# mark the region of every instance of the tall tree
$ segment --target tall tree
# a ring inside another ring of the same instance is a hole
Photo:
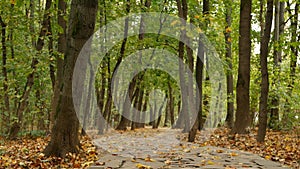
[[[137,82],[138,81],[136,89],[139,93],[137,93],[138,98],[135,99],[135,103],[133,104],[137,105],[133,107],[136,109],[133,109],[133,118],[134,116],[131,127],[132,130],[141,125],[138,123],[136,123],[137,119],[139,119],[140,115],[141,114],[136,111],[137,108],[142,106],[143,93],[143,89],[141,89],[141,82],[143,79],[144,73],[146,72],[142,72],[138,74]],[[140,23],[138,40],[140,52],[139,50],[139,61],[143,60],[142,59],[142,51],[144,48],[144,39],[145,25],[146,27],[144,20],[145,14],[141,14]],[[151,4],[151,0],[147,0],[144,2],[141,0],[140,2],[142,6],[142,12],[147,12],[149,9]],[[138,109],[140,111],[141,109],[142,108]]]
[[[280,46],[282,39],[281,37],[283,33],[284,29],[284,2],[280,2],[279,0],[275,0],[275,17],[274,22],[275,20],[274,29],[274,54],[273,61],[274,59],[273,72],[274,74],[272,86],[273,86],[271,91],[269,92],[273,94],[270,98],[271,99],[270,116],[269,126],[270,128],[274,128],[278,125],[279,119],[279,100],[280,96],[277,91],[277,90],[279,86],[280,76],[280,65],[282,57],[282,50]]]
[[[2,119],[4,123],[0,124],[4,126],[4,129],[7,129],[7,123],[9,119],[8,116],[10,109],[10,104],[8,90],[8,81],[7,64],[7,49],[6,40],[7,24],[5,23],[4,22],[1,16],[0,17],[1,33],[2,39],[1,37],[2,55],[2,74],[4,78],[3,82],[4,98],[3,97],[5,107],[4,110],[4,112],[2,116]],[[1,132],[7,133],[7,131],[3,131]]]
[[[182,23],[183,28],[180,32],[180,40],[178,46],[179,66],[180,79],[180,83],[182,103],[182,110],[181,114],[183,115],[184,121],[184,132],[188,132],[190,128],[189,116],[188,112],[189,104],[187,84],[187,82],[185,78],[184,69],[185,69],[183,64],[184,56],[184,49],[185,45],[184,42],[186,42],[186,37],[187,39],[186,32],[186,23],[187,19],[188,9],[187,1],[185,0],[177,0],[178,16],[184,20]]]
[[[232,10],[232,5],[233,1],[232,0],[228,0],[224,2],[225,4],[225,17],[226,23],[224,35],[225,35],[225,39],[226,51],[225,53],[226,61],[228,65],[228,69],[226,77],[227,89],[227,109],[226,120],[225,120],[229,128],[232,128],[233,126],[234,114],[233,89],[233,80],[232,67],[233,69],[232,62],[232,52],[231,45],[232,47],[231,40],[231,29],[232,31],[231,24],[232,20],[231,16]]]
[[[58,24],[62,29],[63,32],[58,33],[58,37],[57,48],[58,54],[56,57],[56,75],[54,89],[52,98],[51,103],[51,110],[49,120],[50,120],[49,129],[51,130],[54,124],[55,118],[54,119],[55,115],[57,104],[58,106],[59,95],[61,91],[61,87],[63,78],[63,59],[59,56],[64,54],[66,47],[66,34],[67,26],[66,19],[65,21],[64,17],[66,14],[67,3],[63,0],[59,0],[58,3],[58,11],[57,20]]]
[[[250,78],[250,67],[251,45],[251,39],[250,35],[251,25],[251,16],[252,0],[241,0],[240,9],[240,16],[239,35],[240,33],[239,40],[239,57],[238,74],[238,78],[236,92],[237,94],[236,99],[237,107],[234,126],[232,132],[235,133],[243,134],[247,132],[246,128],[249,126],[250,120],[249,114],[250,108],[249,94]]]
[[[199,98],[199,101],[198,106],[199,104],[197,115],[197,119],[193,125],[189,133],[189,137],[188,140],[189,142],[193,142],[194,141],[196,136],[197,130],[201,130],[203,126],[202,112],[203,106],[202,98],[203,94],[203,72],[204,66],[203,61],[204,63],[205,47],[203,41],[202,43],[203,36],[202,32],[200,35],[199,33],[198,50],[196,64],[196,68],[195,73],[197,86],[199,91],[198,90],[197,97],[195,98]],[[201,26],[203,30],[207,30],[206,29],[208,25],[208,16],[210,8],[209,7],[209,0],[204,0],[203,3],[203,12],[202,10],[203,15],[205,18],[205,22],[203,25],[199,25]]]
[[[94,31],[95,24],[95,20],[97,12],[98,0],[87,0],[83,1],[79,0],[72,0],[71,7],[71,11],[70,15],[69,20],[70,25],[68,29],[67,40],[67,45],[64,58],[63,75],[63,79],[62,94],[60,95],[56,113],[57,117],[52,130],[52,134],[51,139],[44,151],[47,157],[51,155],[63,157],[69,152],[78,153],[80,145],[79,138],[79,122],[74,108],[72,94],[72,80],[75,63],[81,50],[83,46],[92,35]],[[86,53],[87,57],[89,57],[89,53]]]
[[[119,130],[127,130],[127,124],[128,126],[130,121],[125,117],[129,117],[131,102],[131,100],[127,99],[125,99],[124,105],[123,106],[123,110],[121,120],[119,124],[116,129]],[[119,58],[115,67],[115,69],[113,72],[114,74],[116,69],[121,62],[124,56],[125,56],[125,52],[127,41],[128,30],[129,24],[129,18],[127,17],[125,18],[124,29],[124,36],[121,47],[120,54]],[[130,83],[126,98],[127,98],[132,98],[129,96],[133,94],[133,92],[134,88],[136,84],[136,80],[135,77],[131,83]],[[126,12],[129,13],[130,11],[130,0],[127,0],[126,7]]]
[[[261,83],[260,99],[259,106],[259,126],[257,140],[259,142],[263,142],[266,134],[267,121],[268,103],[269,83],[267,60],[269,52],[269,45],[273,15],[273,0],[268,0],[267,3],[267,10],[265,20],[265,27],[263,35],[261,38],[260,55],[260,60],[261,72],[262,76]]]

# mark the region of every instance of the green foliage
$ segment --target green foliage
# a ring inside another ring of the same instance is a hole
[[[21,137],[28,136],[33,137],[37,137],[46,136],[46,132],[43,130],[33,130],[31,131],[22,131],[18,133],[18,136]]]
[[[8,87],[7,91],[4,91],[4,79],[2,71],[0,77],[0,91],[1,101],[0,106],[1,126],[4,122],[3,116],[9,117],[8,122],[9,126],[18,121],[18,116],[16,113],[20,102],[23,95],[27,80],[27,76],[34,71],[35,75],[34,84],[29,95],[28,102],[24,111],[22,124],[26,129],[30,128],[33,129],[33,134],[26,130],[19,134],[21,135],[31,134],[36,136],[44,134],[38,128],[39,121],[42,120],[46,126],[49,122],[48,116],[51,111],[51,101],[53,94],[49,72],[50,72],[49,66],[51,63],[56,71],[56,62],[58,58],[63,58],[63,54],[59,53],[57,49],[58,34],[63,33],[63,29],[57,23],[57,0],[50,10],[52,35],[44,37],[45,42],[43,50],[37,51],[34,45],[38,39],[43,18],[44,10],[43,3],[35,2],[33,8],[35,12],[31,13],[29,0],[22,1],[18,0],[14,6],[11,5],[9,0],[0,0],[0,6],[1,10],[0,14],[4,22],[7,26],[6,31],[7,63],[6,67],[8,79],[7,83]],[[299,67],[296,68],[296,72],[294,84],[291,88],[290,69],[291,47],[295,47],[299,51],[300,42],[291,42],[291,33],[292,29],[286,13],[285,20],[287,20],[286,28],[279,41],[270,43],[270,52],[268,60],[270,85],[270,91],[269,100],[273,98],[278,98],[280,102],[279,107],[281,121],[275,124],[279,128],[290,128],[299,125],[299,118],[295,118],[299,113],[300,107],[299,103],[300,99],[299,76]],[[225,41],[224,37],[225,27],[225,8],[229,6],[232,8],[232,23],[230,28],[232,47],[232,60],[233,70],[226,69],[227,72],[232,74],[234,79],[234,87],[237,79],[238,60],[239,48],[238,50],[239,32],[239,1],[218,1],[216,0],[210,1],[210,14],[204,16],[202,13],[202,1],[191,0],[188,4],[188,20],[201,29],[215,48],[221,58],[224,58],[225,52]],[[253,0],[251,37],[252,43],[250,95],[251,101],[251,112],[258,112],[260,88],[259,84],[261,79],[259,53],[260,33],[260,23],[259,19],[260,9],[260,1]],[[140,49],[158,48],[166,50],[175,55],[178,55],[178,41],[167,36],[152,34],[145,34],[143,41],[140,41],[137,36],[128,37],[125,52],[125,58]],[[144,76],[141,82],[141,87],[148,92],[155,89],[160,89],[168,94],[168,84],[170,83],[175,98],[174,103],[177,104],[181,97],[179,85],[174,78],[165,72],[158,70],[151,69],[144,72]],[[95,86],[97,90],[103,87],[106,92],[109,87],[106,79],[112,78],[112,72],[120,55],[120,50],[122,41],[115,42],[115,46],[108,52],[102,63],[103,67],[98,67]],[[126,16],[127,14],[125,1],[113,0],[114,1],[100,0],[99,7],[100,13],[97,22],[97,28],[118,18]],[[148,9],[139,1],[130,4],[130,8],[131,13],[148,12],[163,12],[178,17],[178,13],[176,1],[152,1],[151,7]],[[282,61],[277,69],[273,64],[273,49],[282,50]],[[210,101],[210,97],[211,87],[208,80],[204,86],[205,101]],[[9,98],[10,104],[10,111],[2,111],[5,106],[3,97],[6,92]],[[36,57],[39,62],[34,70],[31,67],[31,60]],[[54,47],[53,51],[49,51],[48,45],[51,37],[54,41]],[[139,18],[134,21],[129,21],[133,24],[139,24]],[[113,116],[117,116],[116,109],[113,105]],[[229,99],[235,102],[235,92]],[[184,57],[184,62],[187,63],[187,55],[185,52]],[[67,12],[69,15],[69,7],[71,1],[67,1],[68,7]],[[108,60],[110,65],[110,74],[107,65]],[[269,102],[269,110],[274,105]],[[2,48],[0,48],[1,59],[3,54]],[[105,93],[104,101],[108,98],[107,93]],[[104,71],[104,80],[100,74]],[[101,86],[103,81],[105,81],[105,86]],[[1,60],[0,67],[4,66]],[[205,106],[206,113],[209,108]],[[68,21],[68,15],[64,17]]]

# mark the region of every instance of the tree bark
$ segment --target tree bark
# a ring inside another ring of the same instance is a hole
[[[65,1],[63,0],[59,0],[58,3],[58,16],[57,21],[58,19],[58,25],[62,28],[63,32],[58,34],[58,42],[57,49],[59,54],[56,57],[56,74],[54,90],[51,103],[51,111],[49,117],[50,124],[49,125],[50,132],[54,124],[55,118],[55,114],[58,103],[60,93],[61,93],[62,84],[63,76],[63,60],[60,56],[60,54],[64,54],[66,47],[67,42],[66,41],[66,32],[67,26],[66,21],[64,18],[64,17],[67,13],[66,12],[67,5]]]
[[[178,103],[177,110],[178,116],[177,120],[173,126],[172,128],[179,129],[179,128],[183,128],[184,124],[183,118],[184,120],[183,115],[183,113],[181,111],[181,100],[179,100]]]
[[[162,113],[163,108],[166,101],[166,99],[165,99],[159,108],[158,113],[158,118],[154,124],[153,127],[153,129],[157,129],[159,126],[161,121]]]
[[[277,92],[277,89],[279,85],[280,79],[280,66],[282,54],[282,50],[279,46],[281,40],[280,36],[282,35],[284,26],[284,2],[279,2],[281,1],[277,0],[275,2],[275,16],[274,37],[274,58],[273,56],[274,62],[273,70],[274,76],[272,85],[273,87],[272,91],[273,96],[271,98],[270,119],[269,123],[269,127],[274,129],[277,128],[279,121],[279,100],[280,96]]]
[[[108,126],[107,120],[106,120],[109,113],[108,111],[105,111],[106,108],[111,107],[112,102],[111,91],[111,76],[110,71],[109,69],[108,72],[109,72],[107,75],[106,68],[106,64],[108,70],[108,66],[110,70],[110,62],[109,56],[108,58],[104,58],[103,62],[100,63],[101,77],[101,81],[100,90],[97,90],[98,105],[100,112],[101,113],[96,115],[96,125],[98,129],[98,134],[104,134],[105,122]],[[106,4],[105,0],[101,0],[100,3],[101,7],[99,8],[100,12],[100,27],[101,27],[107,24],[107,17]],[[100,45],[101,51],[105,51],[105,47],[104,43],[106,40],[107,27],[103,28],[105,29],[101,29],[103,35],[104,33],[104,39],[103,39],[101,44]],[[106,104],[104,104],[105,102],[105,94],[107,91],[107,95]],[[106,82],[108,87],[106,88]],[[103,116],[103,118],[100,117]]]
[[[264,33],[261,39],[260,56],[260,62],[262,78],[261,85],[261,89],[259,107],[259,126],[257,140],[259,142],[263,142],[265,138],[267,125],[267,121],[268,103],[269,82],[268,72],[267,59],[269,51],[269,45],[273,15],[273,0],[268,0],[267,3],[267,10],[265,20],[265,28]]]
[[[7,26],[2,19],[1,15],[0,17],[1,33],[2,39],[1,37],[2,53],[2,74],[4,78],[3,85],[4,94],[3,98],[5,107],[2,116],[2,120],[4,123],[0,124],[4,126],[4,130],[6,130],[8,127],[9,122],[9,118],[8,114],[10,113],[10,104],[8,90],[8,75],[6,65],[7,67],[7,54],[6,35],[6,28]],[[7,133],[7,131],[2,131],[3,133]]]
[[[188,85],[186,80],[185,79],[185,69],[183,64],[184,58],[184,49],[185,45],[184,42],[186,42],[186,23],[182,21],[182,25],[183,29],[179,32],[181,33],[180,38],[180,40],[178,46],[179,68],[180,78],[180,83],[182,103],[182,110],[181,114],[184,120],[184,127],[183,132],[188,132],[190,128],[190,122],[188,108],[189,107],[188,102],[189,104],[188,97]],[[188,8],[186,0],[177,0],[178,16],[184,20],[187,21],[187,14]]]
[[[123,106],[123,110],[121,120],[119,124],[116,129],[117,130],[127,130],[127,126],[129,125],[130,121],[130,120],[126,118],[129,117],[130,113],[131,102],[132,100],[132,96],[134,92],[134,89],[136,85],[136,78],[134,78],[131,83],[130,82],[129,88],[126,95],[125,101]]]
[[[142,111],[143,102],[144,94],[144,89],[140,89],[140,90],[137,108],[140,112],[141,113],[138,113],[136,118],[138,121],[136,124],[136,128],[140,128],[142,127],[144,122],[143,122],[141,118],[142,118],[142,113],[141,115]]]
[[[130,103],[131,101],[127,99],[125,99],[125,102],[123,106],[123,110],[120,123],[119,124],[116,129],[117,130],[126,130],[129,123],[130,121],[125,117],[129,117],[130,109]],[[118,64],[120,64],[125,54],[126,45],[127,41],[128,30],[129,22],[129,17],[125,18],[124,29],[124,38],[122,42],[120,53],[120,56],[117,62],[115,69],[113,73],[115,73],[116,67],[117,69]],[[134,87],[136,82],[135,83],[135,79],[131,84],[126,95],[128,96],[132,94],[133,92]],[[129,13],[130,11],[130,0],[127,0],[126,7],[126,12]],[[130,97],[125,97],[128,98]]]
[[[145,113],[147,109],[149,98],[149,92],[146,92],[145,95],[145,99],[143,100],[145,100],[143,104],[142,109],[143,113],[141,119],[142,123],[141,124],[141,128],[144,128],[145,127],[146,113]]]
[[[165,116],[164,123],[163,127],[167,127],[168,125],[168,123],[170,115],[170,100],[169,95],[168,97],[165,110]]]
[[[226,11],[225,15],[226,17],[225,21],[226,19],[225,34],[224,32],[225,38],[226,52],[225,54],[226,60],[228,67],[229,71],[228,69],[226,77],[227,87],[227,110],[226,119],[225,121],[228,127],[231,128],[233,127],[234,113],[234,104],[233,100],[234,96],[233,89],[233,82],[232,67],[233,69],[232,62],[232,56],[231,45],[232,47],[231,40],[231,24],[232,2],[234,1],[230,0],[227,0],[229,1],[225,1]]]
[[[132,98],[133,102],[132,114],[131,118],[132,116],[131,126],[131,130],[135,130],[135,129],[137,125],[136,123],[138,110],[137,110],[139,98],[140,91],[139,86],[139,84],[135,85],[137,86],[133,95],[133,100]]]
[[[204,50],[204,45],[201,40],[201,38],[199,38],[198,47],[198,51],[196,65],[196,80],[199,93],[197,97],[199,98],[199,108],[197,116],[197,119],[190,132],[189,133],[188,141],[190,142],[194,142],[197,132],[197,130],[201,130],[203,126],[202,111],[202,100],[203,88],[202,84],[203,80],[203,68]]]
[[[240,33],[239,40],[239,58],[238,75],[237,88],[236,90],[237,94],[236,98],[237,108],[235,117],[235,121],[232,133],[244,134],[247,133],[247,127],[249,127],[250,121],[249,115],[250,107],[249,91],[250,81],[250,67],[251,45],[251,39],[250,35],[251,25],[251,16],[252,0],[242,0],[240,6],[240,18],[239,35]]]
[[[197,119],[193,125],[189,133],[188,140],[190,142],[194,142],[197,132],[197,130],[201,130],[203,126],[202,111],[203,107],[202,106],[203,102],[202,98],[203,94],[203,73],[204,63],[203,65],[204,59],[204,53],[205,53],[204,49],[204,45],[202,41],[203,37],[202,39],[203,34],[199,34],[198,49],[196,64],[196,81],[199,92],[197,93],[197,97],[195,98],[199,98],[197,117],[195,118]],[[203,15],[205,18],[204,28],[202,28],[206,31],[208,23],[207,15],[209,14],[209,0],[204,0],[203,3],[203,12],[202,10]]]
[[[67,36],[67,45],[65,53],[63,71],[63,79],[62,94],[60,95],[56,113],[57,113],[57,118],[53,127],[51,139],[44,151],[46,156],[54,156],[63,157],[69,152],[74,153],[78,153],[80,145],[79,138],[79,122],[74,108],[72,94],[72,80],[75,63],[81,50],[83,46],[92,35],[94,31],[98,2],[97,0],[87,0],[83,1],[79,0],[72,0],[71,7],[71,11],[69,21],[70,25]],[[89,57],[89,53],[86,53],[87,57]],[[92,44],[88,44],[89,46]]]

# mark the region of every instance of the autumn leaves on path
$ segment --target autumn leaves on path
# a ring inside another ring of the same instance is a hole
[[[162,129],[157,130],[143,129],[133,132],[133,131],[121,133],[113,132],[100,137],[94,140],[95,145],[101,149],[105,150],[106,152],[90,169],[111,168],[144,168],[148,169],[153,168],[213,168],[221,169],[222,168],[232,169],[237,168],[284,168],[278,163],[264,159],[255,154],[222,148],[207,146],[202,147],[197,144],[180,141],[182,135],[180,130]]]

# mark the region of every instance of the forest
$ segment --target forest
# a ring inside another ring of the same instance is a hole
[[[264,159],[294,168],[300,167],[300,82],[298,78],[300,74],[300,17],[299,0],[226,0],[222,1],[212,0],[111,0],[0,0],[0,23],[1,29],[0,60],[0,168],[86,168],[92,165],[107,165],[99,161],[102,153],[99,149],[106,144],[125,145],[126,139],[113,144],[113,136],[130,137],[143,134],[145,138],[156,133],[166,133],[178,131],[178,137],[185,143],[204,147],[208,145],[223,148],[242,150],[257,154]],[[138,163],[135,156],[131,161],[136,163],[136,168],[154,168],[149,165]],[[157,161],[148,155],[143,162],[149,163]],[[163,164],[172,166],[172,160],[167,159]],[[204,165],[213,165],[218,162],[208,161]],[[168,134],[169,140],[176,134]],[[103,144],[99,140],[107,137]],[[226,151],[217,149],[218,154]]]

